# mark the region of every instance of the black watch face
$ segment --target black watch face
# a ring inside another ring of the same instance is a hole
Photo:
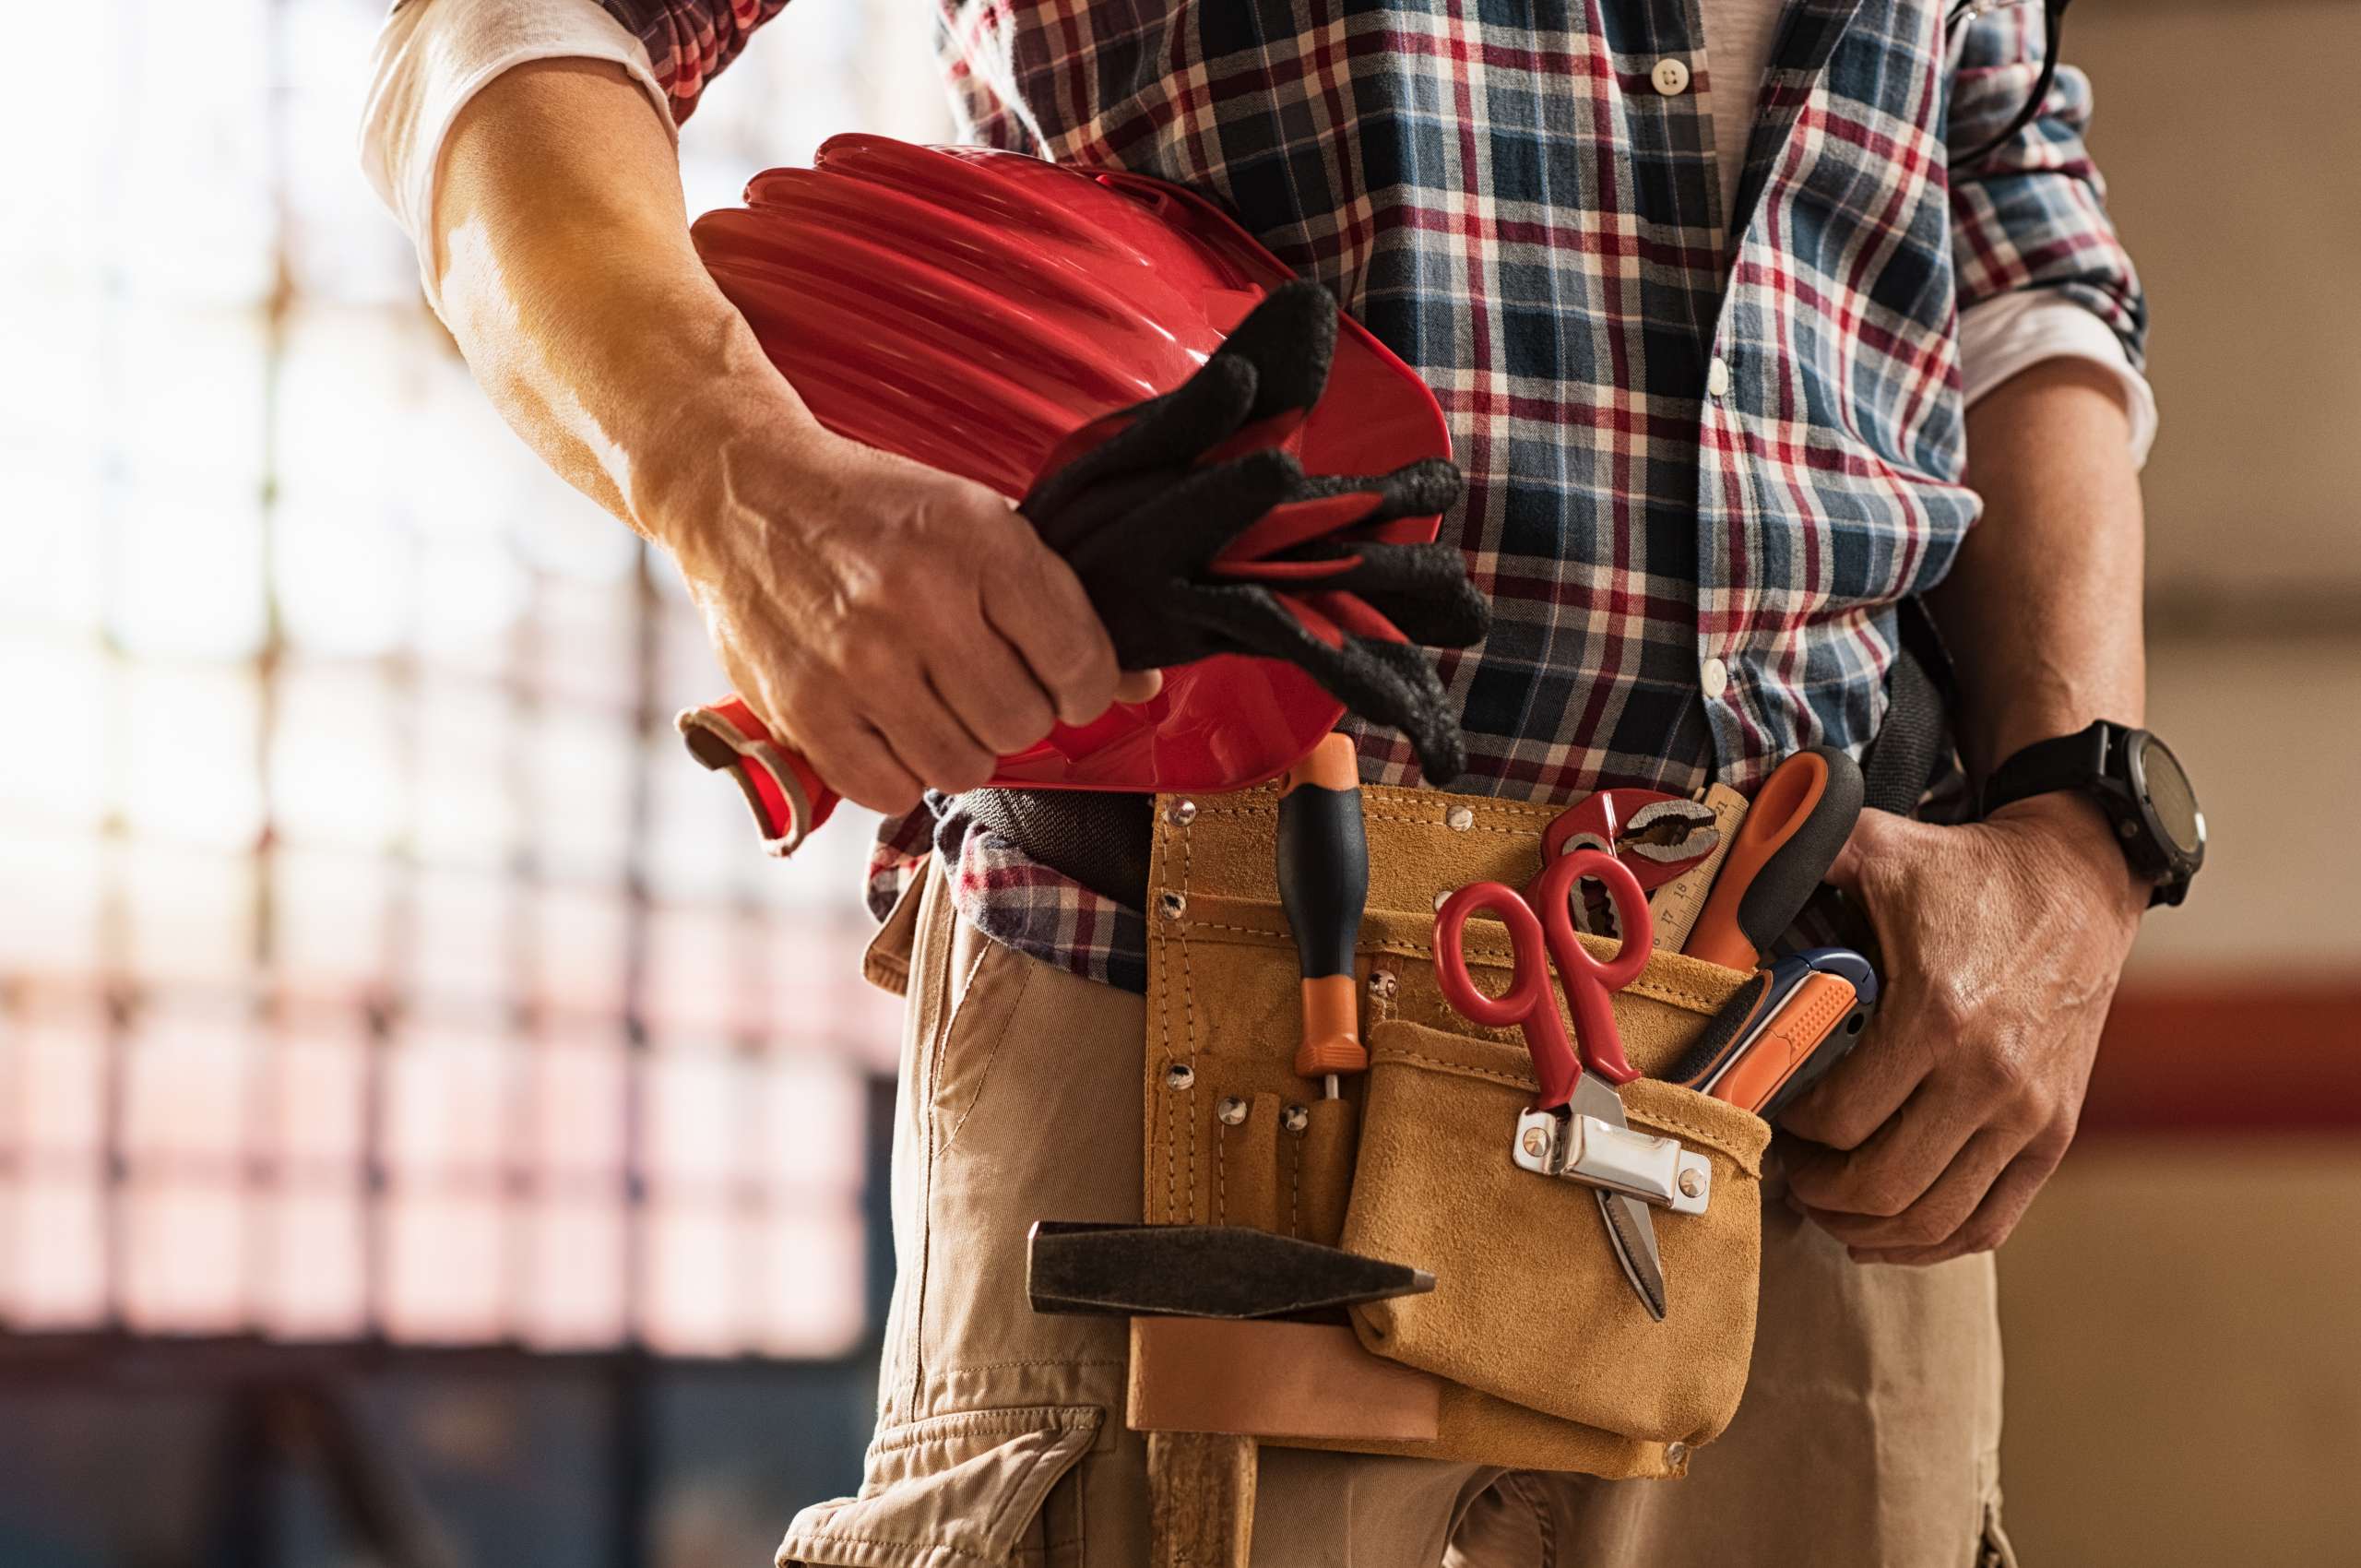
[[[2167,747],[2151,736],[2141,749],[2142,783],[2153,823],[2182,857],[2193,857],[2201,849],[2204,836],[2203,818],[2189,778]]]

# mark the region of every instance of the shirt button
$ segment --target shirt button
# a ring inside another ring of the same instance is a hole
[[[1710,362],[1706,385],[1709,396],[1716,399],[1726,397],[1731,388],[1732,375],[1730,368],[1726,359],[1716,356]]]
[[[1685,91],[1690,84],[1691,73],[1684,62],[1677,58],[1667,57],[1657,61],[1651,74],[1651,80],[1656,91],[1667,97],[1677,96]]]
[[[1703,695],[1710,700],[1718,700],[1726,694],[1729,683],[1729,671],[1724,660],[1717,657],[1705,659],[1700,671]]]

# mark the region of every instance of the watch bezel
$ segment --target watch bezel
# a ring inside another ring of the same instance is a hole
[[[2164,885],[2182,889],[2203,862],[2208,830],[2201,806],[2198,804],[2193,781],[2169,745],[2144,728],[2123,731],[2121,748],[2130,806],[2138,815],[2142,839],[2157,861]],[[2162,751],[2174,771],[2179,775],[2190,802],[2197,843],[2190,849],[2184,849],[2165,824],[2153,804],[2149,790],[2148,762],[2151,748]]]

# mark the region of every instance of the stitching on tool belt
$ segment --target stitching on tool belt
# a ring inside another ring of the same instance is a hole
[[[1192,1064],[1200,1051],[1193,996],[1193,975],[1189,948],[1189,934],[1185,922],[1179,932],[1187,1045]],[[1196,1220],[1196,1144],[1198,1084],[1193,1075],[1187,1093],[1188,1161],[1188,1194],[1187,1218]],[[1193,823],[1181,827],[1182,849],[1180,887],[1184,909],[1192,882]]]
[[[1726,1004],[1727,998],[1658,980],[1651,981],[1643,975],[1623,990],[1623,994],[1655,1000],[1711,1015]],[[1279,926],[1252,926],[1211,920],[1193,920],[1184,916],[1171,923],[1180,930],[1184,944],[1191,933],[1206,932],[1283,943],[1287,933]],[[1361,944],[1358,951],[1371,955],[1382,954],[1432,961],[1432,945],[1391,940]],[[1513,966],[1513,954],[1506,948],[1496,949],[1470,944],[1465,951],[1471,965],[1506,969]],[[1380,919],[1394,911],[1374,911]]]
[[[1301,1233],[1299,1196],[1303,1138],[1296,1137],[1290,1144],[1289,1234],[1299,1237]]]
[[[1216,1187],[1213,1213],[1214,1224],[1227,1224],[1226,1168],[1227,1138],[1217,1130],[1214,1142],[1216,1174]]]
[[[1530,1092],[1537,1090],[1536,1081],[1527,1075],[1501,1072],[1447,1058],[1438,1057],[1397,1047],[1380,1047],[1372,1053],[1372,1065],[1392,1062],[1412,1063],[1453,1075],[1476,1078]],[[1668,1115],[1635,1107],[1626,1107],[1630,1122],[1680,1135],[1709,1147],[1752,1171],[1752,1164],[1741,1151],[1731,1146],[1726,1133],[1695,1125]]]
[[[1163,1218],[1169,1223],[1177,1208],[1177,1173],[1174,1118],[1177,1105],[1172,1096],[1166,1094],[1160,1099],[1166,1134],[1167,1196]],[[1170,1040],[1170,995],[1172,989],[1172,944],[1159,944],[1159,959],[1163,981],[1160,1000],[1164,1004],[1157,1008],[1161,1037],[1163,1067],[1168,1072],[1173,1062]],[[1170,850],[1169,833],[1165,835],[1168,862]]]

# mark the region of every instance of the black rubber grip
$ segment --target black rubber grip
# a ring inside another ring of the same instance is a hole
[[[1350,973],[1367,896],[1368,861],[1359,790],[1299,784],[1281,796],[1276,833],[1276,871],[1281,901],[1299,950],[1302,977],[1311,979]]]
[[[1734,992],[1679,1058],[1660,1075],[1665,1080],[1693,1088],[1720,1064],[1762,1001],[1771,979],[1767,970],[1760,970]]]
[[[1845,752],[1833,748],[1810,748],[1826,763],[1827,778],[1823,791],[1808,816],[1758,872],[1740,897],[1738,909],[1738,928],[1760,953],[1768,952],[1793,923],[1823,880],[1857,823],[1864,801],[1864,781],[1859,767]]]

